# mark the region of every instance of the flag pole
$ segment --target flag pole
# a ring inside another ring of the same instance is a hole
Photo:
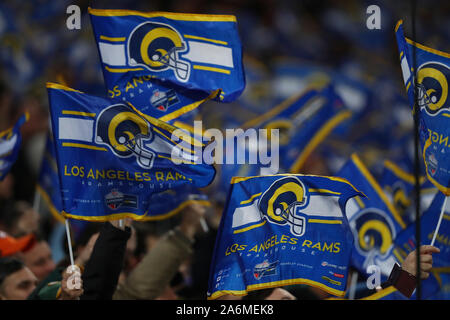
[[[420,253],[421,239],[420,212],[420,202],[421,198],[420,181],[420,156],[419,146],[420,142],[419,131],[419,126],[420,120],[419,118],[420,110],[417,103],[418,94],[416,89],[417,67],[416,47],[414,44],[412,47],[413,52],[412,56],[413,64],[413,84],[412,82],[414,93],[413,115],[414,121],[414,155],[415,153],[414,162],[415,188],[415,226],[416,248],[416,263],[417,267],[416,282],[416,296],[417,300],[421,300],[421,281],[420,277],[421,273],[420,267],[421,261]],[[412,24],[412,38],[416,40],[416,20],[415,22],[417,5],[416,0],[411,0],[411,10],[412,16],[411,20]]]
[[[430,245],[433,246],[437,236],[439,228],[440,228],[441,222],[445,211],[447,200],[447,196],[445,196],[445,197],[440,214],[439,218],[434,234]]]
[[[69,254],[70,258],[71,266],[75,266],[74,265],[73,251],[72,246],[70,232],[69,221],[70,220],[66,218],[65,221],[66,232],[68,245],[69,250]]]

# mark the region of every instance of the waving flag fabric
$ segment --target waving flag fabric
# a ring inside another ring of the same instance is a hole
[[[420,124],[419,129],[422,152],[428,178],[443,194],[450,195],[450,146],[449,142],[450,130],[450,98],[448,94],[450,78],[450,54],[433,49],[412,41],[404,36],[403,27],[403,22],[399,21],[395,29],[400,56],[400,61],[403,78],[406,88],[409,101],[411,106],[418,105]],[[414,67],[414,61],[413,56],[415,50],[417,71],[412,71]],[[415,89],[417,94],[417,101],[415,101]]]
[[[406,226],[393,205],[386,196],[378,183],[357,155],[353,154],[350,159],[344,166],[337,175],[347,179],[366,195],[367,198],[356,197],[349,200],[346,209],[347,216],[354,238],[354,249],[352,253],[352,264],[357,270],[363,274],[367,274],[366,268],[370,265],[376,265],[380,267],[382,275],[388,277],[396,260],[392,256],[392,252],[395,236]]]
[[[315,286],[337,296],[344,296],[346,287],[348,268],[353,242],[353,238],[346,219],[344,210],[347,199],[357,195],[364,196],[344,179],[331,177],[300,175],[269,175],[253,177],[234,177],[217,236],[210,273],[208,299],[215,299],[225,294],[246,295],[249,291],[292,284],[305,284]]]
[[[17,159],[19,152],[21,144],[22,139],[20,131],[20,127],[28,120],[29,114],[25,112],[18,120],[14,126],[10,128],[0,132],[0,181],[4,179],[4,178],[8,173]]]
[[[176,128],[168,124],[143,114],[132,106],[89,95],[70,88],[55,84],[47,84],[49,96],[53,136],[55,140],[56,155],[62,195],[64,216],[77,219],[99,221],[129,217],[136,219],[144,219],[149,211],[149,199],[151,194],[187,184],[197,187],[203,187],[210,184],[216,172],[212,165],[201,164],[203,146],[199,141],[179,136],[172,136]]]
[[[171,120],[195,108],[206,99],[214,98],[220,102],[231,102],[241,94],[245,86],[245,79],[242,61],[242,50],[235,17],[228,15],[214,15],[154,12],[147,13],[129,10],[109,10],[89,9],[92,25],[102,64],[104,77],[111,98],[129,101],[141,111],[165,121]]]
[[[206,206],[212,205],[207,196],[195,188],[189,185],[185,185],[174,189],[169,189],[162,192],[151,195],[149,202],[149,211],[147,215],[143,220],[150,221],[161,220],[171,218],[180,212],[187,206],[194,203],[200,204]]]
[[[441,252],[433,254],[433,268],[429,278],[422,281],[422,298],[428,298],[435,294],[446,284],[441,281],[449,270],[450,264],[450,203],[447,201],[443,217],[436,239],[434,246],[439,248]],[[437,193],[429,208],[423,214],[421,218],[421,238],[426,243],[430,243],[435,231],[439,216],[445,197],[443,193]],[[415,225],[412,224],[398,235],[395,240],[395,244],[393,253],[400,264],[402,263],[408,254],[416,249]],[[441,278],[441,273],[445,274]]]
[[[405,170],[404,168],[389,160],[385,160],[382,175],[380,181],[380,185],[383,189],[406,225],[414,222],[415,218],[414,199],[413,194],[415,183],[415,178],[413,174]],[[420,177],[421,199],[421,211],[425,211],[430,205],[438,189],[424,176]]]
[[[37,190],[45,202],[49,210],[55,219],[61,222],[64,222],[64,218],[61,214],[63,207],[61,196],[61,191],[58,172],[58,169],[55,146],[54,145],[53,135],[50,131],[47,137],[44,154],[42,159],[40,172],[37,185]]]
[[[249,127],[279,130],[279,140],[280,163],[285,172],[294,173],[298,173],[308,157],[311,153],[327,136],[336,127],[351,116],[351,111],[344,107],[343,102],[335,92],[332,86],[330,85],[323,87],[315,86],[291,97],[261,116],[251,120],[242,126]]]

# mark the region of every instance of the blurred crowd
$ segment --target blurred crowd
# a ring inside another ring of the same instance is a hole
[[[45,86],[46,81],[66,83],[70,87],[99,96],[107,96],[100,63],[87,11],[87,7],[194,13],[231,14],[236,15],[244,53],[244,66],[246,74],[246,89],[238,100],[228,105],[221,105],[211,101],[204,104],[200,111],[205,127],[224,128],[238,125],[263,113],[307,86],[310,81],[322,80],[332,82],[345,103],[354,113],[351,125],[335,131],[313,153],[301,173],[333,175],[353,151],[358,151],[376,176],[384,159],[396,161],[408,167],[413,161],[411,144],[413,123],[402,79],[394,30],[397,21],[403,18],[407,37],[412,38],[412,10],[410,1],[262,0],[117,0],[109,1],[29,0],[25,1],[3,0],[0,4],[0,131],[12,126],[24,110],[30,113],[29,121],[22,126],[23,141],[18,159],[11,171],[0,184],[0,230],[11,236],[20,259],[5,261],[0,269],[0,282],[8,270],[25,270],[15,299],[25,298],[33,292],[32,298],[63,297],[66,291],[46,285],[69,275],[61,272],[68,263],[68,250],[64,224],[52,215],[45,202],[36,198],[36,185],[44,151],[49,122],[48,103]],[[218,178],[205,192],[209,195],[210,206],[190,205],[171,219],[154,222],[126,222],[123,227],[115,223],[83,223],[71,220],[73,231],[72,240],[76,263],[83,269],[89,282],[77,296],[93,297],[98,281],[105,281],[106,286],[98,298],[137,299],[205,299],[210,263],[216,234],[225,200],[227,180]],[[450,53],[450,2],[434,0],[419,0],[416,9],[416,42]],[[120,276],[117,288],[107,288],[108,279],[96,280],[96,270],[88,266],[98,239],[115,239],[119,256],[124,263],[117,266]],[[329,296],[320,290],[305,286],[294,286],[286,289],[266,290],[251,294],[245,298],[303,299],[321,299]],[[81,30],[66,29],[66,7],[76,3],[82,11]],[[368,30],[366,8],[374,3],[381,8],[381,30]],[[207,230],[199,224],[203,218],[207,224]]]

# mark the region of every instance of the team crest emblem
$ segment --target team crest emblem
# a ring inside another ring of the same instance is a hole
[[[417,83],[416,87],[417,93],[417,100],[418,106],[425,109],[428,114],[434,116],[445,110],[449,111],[450,107],[450,98],[448,94],[448,91],[450,79],[450,70],[446,65],[435,62],[428,62],[419,67],[417,75]]]
[[[146,68],[151,71],[157,72],[169,70],[172,70],[177,80],[184,82],[188,81],[190,74],[191,67],[189,62],[180,58],[180,53],[188,51],[187,45],[179,33],[172,27],[163,23],[149,22],[145,22],[136,27],[131,33],[128,42],[128,57],[129,65],[134,66],[140,66]]]
[[[275,181],[261,197],[258,204],[258,207],[262,215],[271,223],[282,225],[290,225],[291,233],[297,236],[301,236],[304,235],[306,226],[306,218],[301,214],[300,210],[308,205],[308,197],[306,189],[301,181],[296,177],[286,177]]]
[[[124,104],[117,104],[106,108],[100,113],[97,119],[96,130],[96,143],[107,145],[115,155],[122,158],[136,157],[138,164],[143,168],[148,169],[152,168],[155,156],[155,152],[145,147],[145,145],[152,142],[154,138],[151,128],[150,123],[136,113]]]
[[[382,210],[375,208],[367,208],[362,211],[354,218],[349,222],[354,236],[356,250],[366,258],[364,265],[366,266],[373,264],[377,265],[389,257],[393,243],[393,239],[395,239],[396,233],[392,219]]]

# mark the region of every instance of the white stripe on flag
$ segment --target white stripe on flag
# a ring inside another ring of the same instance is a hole
[[[125,66],[126,64],[125,49],[125,45],[123,44],[111,44],[109,43],[99,42],[99,49],[102,62],[111,66]]]
[[[405,85],[407,84],[409,77],[410,79],[411,74],[407,60],[405,54],[401,60],[401,65],[402,73]]]
[[[357,202],[354,198],[350,198],[347,202],[346,205],[345,212],[348,220],[350,221],[354,215],[360,211],[361,210]]]
[[[310,195],[308,207],[300,209],[299,213],[307,216],[341,218],[343,214],[338,203],[339,196],[330,196]],[[236,228],[244,225],[261,221],[263,217],[258,208],[258,198],[250,205],[236,208],[233,214],[232,228]]]
[[[14,134],[12,138],[8,140],[1,140],[0,143],[0,156],[2,156],[12,151],[13,150],[17,140],[17,134]]]
[[[255,200],[252,204],[248,206],[240,207],[236,208],[233,214],[233,217],[232,228],[236,228],[247,224],[258,222],[262,220],[262,217],[257,205],[258,201],[259,200]]]
[[[233,68],[234,67],[233,60],[232,49],[228,47],[221,46],[194,41],[188,41],[189,48],[189,52],[181,57],[188,59],[193,62],[197,62],[201,63],[218,65],[226,67]]]
[[[338,201],[340,197],[338,196],[328,196],[314,195],[310,195],[309,200],[308,206],[306,208],[300,209],[300,212],[308,216],[334,217],[338,217],[339,218],[343,216],[342,212],[339,205]]]
[[[59,128],[58,139],[66,139],[82,141],[89,142],[93,142],[93,134],[94,120],[83,119],[73,118],[67,118],[59,117]]]

